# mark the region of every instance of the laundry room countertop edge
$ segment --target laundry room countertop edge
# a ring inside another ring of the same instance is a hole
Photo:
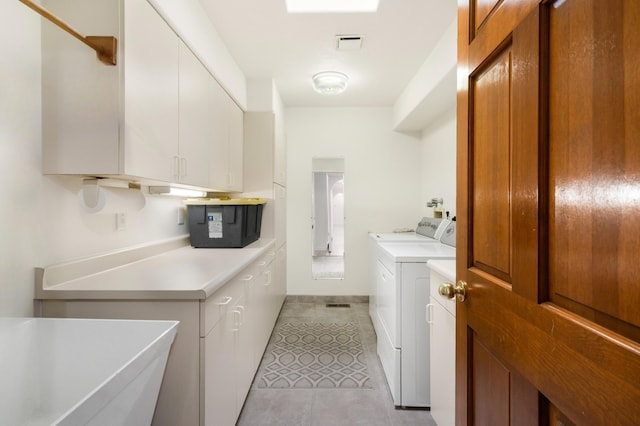
[[[58,299],[65,300],[112,299],[121,300],[166,300],[205,299],[266,254],[275,254],[275,239],[262,238],[243,248],[194,248],[190,246],[173,247],[155,254],[147,249],[143,254],[127,256],[127,251],[121,251],[109,261],[108,256],[99,256],[36,269],[35,299],[40,300]],[[151,253],[148,257],[144,253]]]

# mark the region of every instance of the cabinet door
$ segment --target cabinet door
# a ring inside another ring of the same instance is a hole
[[[179,78],[179,40],[177,36],[151,6],[147,1],[125,1],[124,6],[126,47],[124,49],[124,151],[124,170],[125,174],[170,182],[175,181],[178,173],[176,158],[178,154],[179,126],[178,122],[179,112],[178,90]]]
[[[273,163],[271,159],[274,155],[274,145],[273,141],[274,127],[274,113],[262,111],[258,112],[253,111],[247,112],[243,115],[244,127],[244,152],[243,156],[244,168],[243,191],[251,193],[271,191],[271,187],[274,181],[274,174]]]
[[[438,425],[455,425],[455,317],[450,313],[432,296],[429,307],[431,311],[430,330],[430,376],[431,414]]]
[[[275,228],[274,233],[276,240],[276,247],[279,247],[286,243],[286,188],[278,184],[274,184],[274,225]]]
[[[253,342],[252,344],[254,330],[252,330],[250,318],[251,314],[250,311],[253,307],[244,293],[234,306],[233,311],[234,318],[233,321],[235,357],[234,362],[235,367],[237,388],[236,389],[236,396],[238,403],[238,407],[241,408],[249,390],[253,377],[255,373],[253,351]]]
[[[92,51],[55,25],[42,19],[41,35],[42,61],[42,138],[43,172],[47,174],[122,174],[120,135],[121,82],[120,66],[106,66],[100,62]],[[51,12],[69,22],[83,25],[77,30],[94,34],[107,34],[121,37],[119,2],[107,2],[99,0],[54,0],[42,4]],[[122,61],[122,52],[117,60]],[[6,98],[3,90],[3,103]]]
[[[205,338],[201,339],[202,348],[201,361],[203,365],[204,387],[201,396],[201,408],[204,412],[204,425],[210,425],[231,426],[235,424],[239,410],[236,400],[236,382],[234,365],[235,361],[235,340],[234,322],[237,316],[230,307],[221,307],[225,311],[218,322]]]
[[[229,148],[228,144],[229,132],[226,99],[228,96],[217,82],[212,78],[209,84],[209,121],[210,125],[209,129],[210,133],[209,144],[209,187],[223,191],[228,190],[228,168]]]
[[[273,267],[274,271],[274,288],[273,290],[275,294],[275,310],[276,310],[274,322],[276,321],[286,296],[287,290],[287,278],[286,265],[287,257],[286,244],[284,244],[277,249],[275,263]],[[270,335],[272,330],[269,330]]]
[[[256,275],[256,279],[254,287],[255,291],[252,305],[251,312],[256,314],[256,319],[254,331],[254,345],[253,349],[254,353],[255,367],[257,368],[259,364],[270,337],[277,314],[274,311],[274,299],[275,277],[273,271],[273,259],[276,253],[270,252],[265,255],[257,262]]]
[[[266,307],[266,292],[262,287],[261,270],[260,266],[254,264],[243,271],[238,279],[242,286],[244,298],[244,307],[242,315],[242,329],[243,337],[241,350],[249,350],[249,355],[246,359],[246,366],[250,372],[246,373],[247,377],[243,371],[240,376],[251,382],[254,374],[260,361],[262,353],[260,349],[262,332],[264,325],[264,314]]]
[[[286,139],[283,120],[281,114],[277,113],[275,114],[274,137],[274,182],[280,184],[278,185],[286,186]]]
[[[208,145],[210,136],[209,129],[209,114],[208,87],[212,77],[187,46],[180,41],[179,107],[179,127],[180,131],[179,148],[179,179],[180,183],[207,187],[209,183]]]
[[[229,190],[234,191],[243,191],[243,141],[244,137],[243,122],[243,112],[235,103],[232,99],[227,96],[227,101],[229,132],[228,148],[229,158],[228,168],[229,178]]]

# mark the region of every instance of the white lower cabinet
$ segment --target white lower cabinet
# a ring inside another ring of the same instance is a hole
[[[274,284],[271,290],[273,311],[271,314],[277,318],[283,303],[282,295],[286,295],[286,264],[287,254],[286,243],[277,248],[275,262],[273,269],[274,271]]]
[[[235,342],[235,337],[233,329],[234,316],[232,306],[228,305],[232,299],[228,299],[226,304],[224,298],[214,301],[219,307],[220,317],[218,321],[204,338],[199,339],[201,343],[200,366],[201,376],[204,380],[200,394],[202,415],[204,419],[215,419],[221,425],[233,425],[238,415],[237,398],[234,385],[236,381],[234,364]]]
[[[431,374],[430,378],[431,394],[431,414],[436,423],[440,426],[455,425],[455,336],[456,332],[455,301],[446,299],[438,293],[438,289],[441,284],[454,282],[454,275],[445,276],[432,269],[430,273],[430,297],[427,309],[427,318],[430,328],[430,368]],[[455,275],[455,269],[451,272]]]
[[[106,300],[92,299],[42,300],[42,317],[146,319],[151,320],[180,320],[177,335],[170,352],[152,424],[156,426],[232,426],[236,423],[285,297],[284,285],[276,283],[273,259],[279,259],[273,244],[265,253],[240,272],[206,299],[173,300],[169,297],[152,300]]]
[[[239,414],[250,387],[257,368],[254,352],[259,349],[257,343],[261,334],[260,323],[267,320],[259,317],[260,309],[254,302],[255,296],[255,275],[246,273],[239,281],[240,287],[240,295],[233,308],[234,352],[235,356],[237,409],[236,419]],[[206,424],[219,424],[214,421],[207,419]]]
[[[260,363],[263,354],[269,339],[277,314],[273,312],[273,298],[272,291],[274,288],[274,276],[275,278],[274,264],[275,252],[263,257],[256,265],[256,276],[254,297],[257,307],[257,312],[262,320],[257,322],[255,325],[258,331],[256,334],[256,343],[253,355],[256,366]]]
[[[277,287],[275,281],[274,261],[277,257],[275,250],[270,250],[252,265],[239,274],[205,301],[204,314],[205,334],[201,339],[201,372],[204,382],[201,394],[204,417],[202,424],[219,426],[234,425],[240,413],[267,344],[284,299],[284,286]]]

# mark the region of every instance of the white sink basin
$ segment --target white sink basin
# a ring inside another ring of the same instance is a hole
[[[178,321],[148,321],[26,318],[0,318],[0,425],[150,425],[170,348],[175,336]]]

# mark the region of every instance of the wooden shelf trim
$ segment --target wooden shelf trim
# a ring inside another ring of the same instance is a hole
[[[96,51],[97,56],[100,61],[106,65],[117,65],[117,39],[112,36],[84,36],[37,3],[31,0],[18,0],[48,20],[91,48]]]

